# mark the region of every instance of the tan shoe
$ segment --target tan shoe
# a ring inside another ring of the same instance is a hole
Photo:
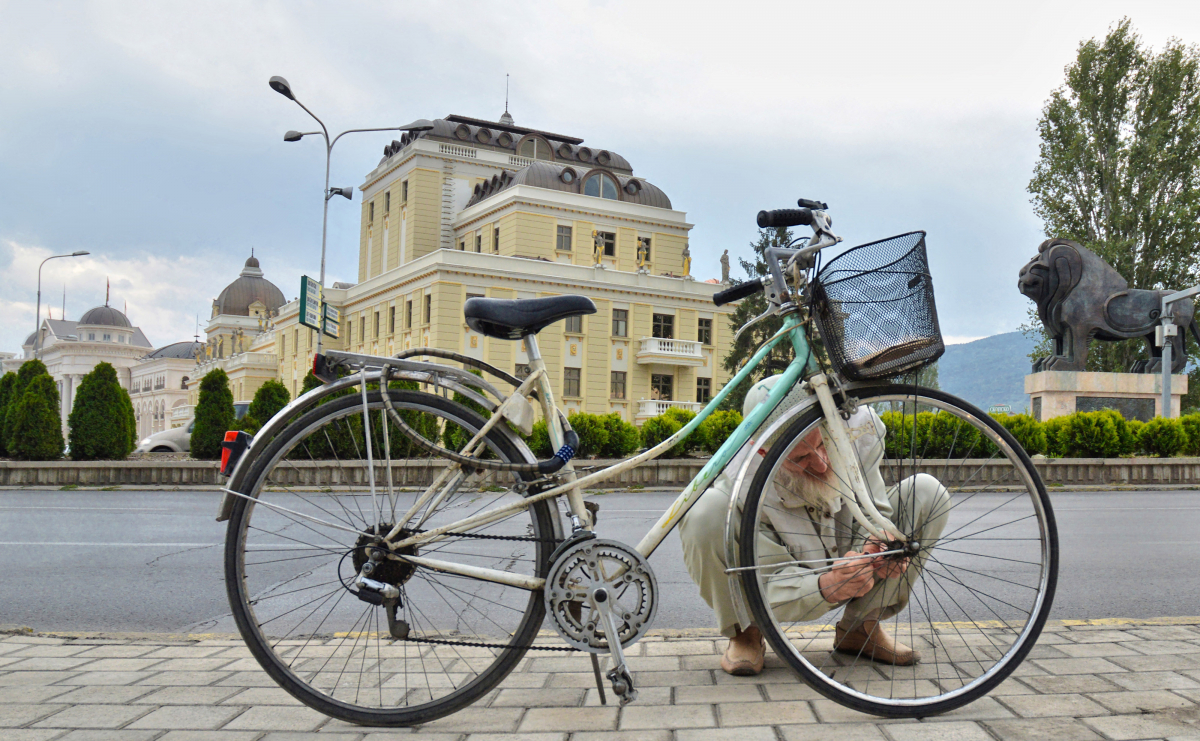
[[[905,645],[898,643],[885,631],[883,626],[874,620],[865,620],[849,631],[841,622],[835,628],[835,650],[844,654],[861,655],[882,663],[900,666],[910,666],[920,661],[920,653]]]
[[[729,641],[728,647],[721,660],[721,668],[727,673],[734,676],[756,676],[763,671],[765,656],[765,642],[757,628],[751,627]]]

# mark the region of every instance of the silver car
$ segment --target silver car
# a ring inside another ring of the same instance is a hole
[[[161,431],[141,440],[134,453],[181,453],[190,452],[190,440],[195,422],[194,418],[187,426]],[[235,419],[240,420],[245,416],[250,405],[248,402],[234,403]]]

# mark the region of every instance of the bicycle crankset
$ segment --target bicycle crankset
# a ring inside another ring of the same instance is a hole
[[[593,654],[607,652],[612,654],[613,664],[607,676],[623,705],[635,699],[637,694],[622,649],[641,639],[652,623],[657,607],[657,583],[652,569],[644,557],[634,549],[617,541],[598,539],[588,533],[579,533],[560,547],[547,577],[545,592],[546,607],[555,628],[570,645]]]

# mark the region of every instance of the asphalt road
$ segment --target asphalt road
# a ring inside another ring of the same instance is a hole
[[[220,494],[211,492],[125,491],[1,491],[0,500],[0,624],[20,624],[43,630],[169,631],[232,631],[222,569],[224,525],[213,520]],[[1200,492],[1193,491],[1053,493],[1061,541],[1062,562],[1052,617],[1080,619],[1200,615],[1200,571],[1190,550],[1200,517]],[[711,614],[683,567],[679,537],[673,533],[651,560],[661,590],[657,628],[711,628]],[[634,544],[675,496],[665,492],[629,492],[603,494],[599,535]]]

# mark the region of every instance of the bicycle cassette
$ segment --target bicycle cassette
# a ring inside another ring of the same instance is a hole
[[[657,609],[657,583],[652,569],[644,557],[634,549],[617,541],[591,538],[570,545],[562,551],[551,567],[546,582],[545,595],[546,609],[555,628],[567,643],[579,649],[594,653],[609,652],[608,640],[594,598],[596,589],[604,588],[612,600],[611,605],[618,623],[617,631],[620,644],[627,647],[640,639],[650,627]]]

